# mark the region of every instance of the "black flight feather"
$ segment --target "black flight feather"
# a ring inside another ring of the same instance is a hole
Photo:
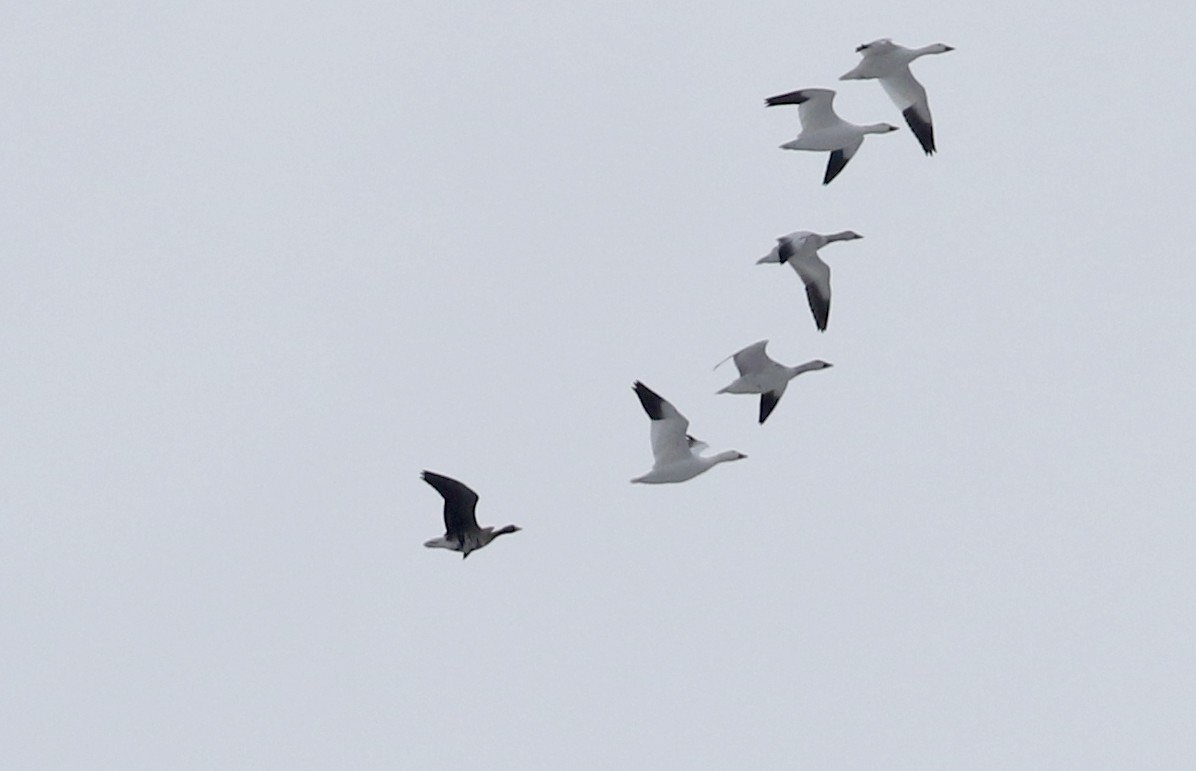
[[[809,100],[809,96],[802,90],[798,90],[784,94],[766,98],[766,106],[773,106],[801,104]]]
[[[761,394],[759,417],[759,423],[762,425],[777,405],[779,401],[780,396],[777,392],[769,391]]]
[[[920,116],[915,107],[911,106],[903,110],[903,115],[907,123],[927,155],[933,155],[936,151],[932,124]]]
[[[850,159],[840,148],[831,152],[829,158],[823,182],[824,186],[828,184],[844,169]]]
[[[817,328],[821,331],[825,331],[828,323],[830,302],[828,298],[822,297],[813,283],[806,284],[806,290],[809,306],[813,314]]]
[[[641,382],[637,380],[633,387],[645,411],[652,420],[663,420],[664,418],[662,405],[664,401],[662,397],[653,391]]]

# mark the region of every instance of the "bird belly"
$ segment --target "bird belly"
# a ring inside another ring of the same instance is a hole
[[[684,482],[706,471],[711,466],[696,458],[692,461],[684,461],[654,468],[645,475],[632,480],[632,482],[651,484],[663,484]]]
[[[757,394],[762,392],[758,377],[751,375],[746,376],[742,376],[721,390],[719,393],[742,394]]]
[[[803,132],[798,138],[781,146],[787,149],[794,149],[814,151],[832,151],[846,148],[859,138],[851,131],[829,130],[811,131]]]

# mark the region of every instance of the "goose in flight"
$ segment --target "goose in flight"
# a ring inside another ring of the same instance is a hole
[[[720,361],[716,368],[729,359],[733,359],[741,377],[716,393],[747,394],[760,394],[759,424],[763,424],[776,406],[791,380],[804,372],[828,368],[834,365],[821,360],[814,360],[792,367],[783,365],[770,358],[765,351],[768,340],[761,340]]]
[[[885,123],[858,125],[844,121],[834,112],[833,105],[835,91],[821,88],[808,88],[772,97],[766,99],[766,106],[797,104],[802,130],[795,139],[779,146],[783,149],[817,151],[829,151],[830,155],[823,182],[828,185],[843,169],[859,148],[867,134],[881,134],[899,130],[895,126]]]
[[[687,434],[689,422],[673,405],[639,381],[635,381],[633,388],[651,422],[650,434],[654,461],[652,470],[630,482],[655,484],[683,482],[699,475],[718,463],[743,459],[748,456],[733,450],[725,451],[709,457],[699,454],[709,446]]]
[[[818,257],[818,250],[830,242],[859,239],[863,236],[849,230],[836,233],[824,235],[807,231],[798,231],[778,238],[776,246],[766,255],[758,260],[756,264],[773,263],[787,263],[794,269],[805,285],[809,305],[817,327],[821,331],[825,331],[828,324],[831,295],[829,266]]]
[[[854,80],[877,79],[891,99],[901,111],[907,123],[927,155],[935,154],[936,150],[931,115],[925,88],[913,77],[908,65],[916,59],[927,54],[939,54],[952,51],[953,47],[938,43],[915,49],[910,49],[893,43],[890,39],[883,38],[858,46],[856,51],[862,55],[862,60],[855,68],[841,76],[839,80]]]
[[[492,527],[478,527],[474,510],[479,498],[472,489],[457,480],[426,470],[421,473],[421,478],[435,489],[444,499],[444,509],[445,535],[425,542],[425,548],[443,548],[462,552],[463,560],[472,552],[485,546],[500,535],[517,532],[522,529],[514,525],[508,525],[496,530]]]

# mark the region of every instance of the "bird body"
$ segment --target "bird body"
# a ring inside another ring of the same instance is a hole
[[[798,105],[802,130],[795,139],[780,145],[782,149],[817,151],[827,151],[831,153],[822,184],[829,184],[843,169],[859,148],[867,134],[887,133],[899,129],[887,123],[859,125],[842,120],[833,110],[834,91],[829,89],[809,88],[767,98],[765,106]]]
[[[831,295],[829,266],[819,257],[818,250],[827,244],[837,241],[858,239],[863,237],[851,230],[830,234],[820,234],[808,231],[797,231],[778,238],[776,246],[765,256],[757,260],[757,264],[774,263],[788,263],[802,280],[806,288],[808,302],[817,328],[824,332],[828,324]]]
[[[701,455],[701,451],[707,448],[706,444],[687,434],[689,422],[671,404],[641,382],[637,380],[633,387],[651,421],[650,436],[654,459],[653,469],[630,482],[651,484],[676,483],[686,481],[708,470],[719,463],[747,458],[744,454],[731,450],[708,456]]]
[[[768,340],[762,340],[744,348],[728,358],[733,360],[741,376],[717,393],[746,394],[761,394],[759,423],[763,424],[776,406],[791,380],[801,374],[834,366],[822,360],[814,360],[792,367],[781,364],[767,356],[765,350]]]
[[[445,535],[425,542],[425,548],[442,548],[461,552],[464,560],[472,552],[487,545],[500,535],[518,532],[521,528],[514,525],[508,525],[498,529],[478,526],[475,512],[478,496],[472,489],[455,479],[425,470],[420,477],[439,492],[444,499],[444,509]]]
[[[914,77],[909,68],[910,63],[922,56],[953,51],[953,47],[938,43],[915,49],[907,48],[894,43],[889,39],[883,38],[859,46],[856,50],[864,57],[857,66],[840,77],[840,80],[853,80],[876,79],[899,109],[926,154],[930,155],[936,152],[932,120],[925,88]]]

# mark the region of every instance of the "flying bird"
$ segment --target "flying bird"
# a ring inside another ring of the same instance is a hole
[[[783,149],[831,152],[822,184],[829,184],[843,169],[859,148],[867,134],[881,134],[899,130],[895,126],[885,123],[858,125],[844,121],[833,111],[834,90],[819,88],[808,88],[772,97],[766,99],[766,106],[798,105],[802,130],[795,139],[779,146]]]
[[[770,358],[765,351],[768,340],[761,340],[720,361],[716,368],[729,359],[733,359],[741,377],[716,393],[747,394],[760,394],[759,424],[763,424],[776,406],[791,380],[802,373],[828,368],[834,365],[821,360],[814,360],[792,367],[783,365]]]
[[[455,479],[426,470],[421,473],[421,478],[435,489],[444,499],[444,509],[445,535],[425,542],[425,548],[443,548],[462,552],[463,560],[472,552],[485,546],[500,535],[518,532],[521,528],[514,525],[507,525],[497,530],[492,527],[479,527],[476,520],[475,509],[479,497],[472,489]]]
[[[708,457],[699,454],[709,446],[687,434],[689,422],[673,405],[639,381],[635,381],[633,388],[651,422],[650,434],[654,461],[652,470],[630,481],[634,483],[676,483],[688,480],[723,462],[743,459],[747,456],[737,451],[729,450]]]
[[[886,37],[859,46],[856,50],[863,56],[862,60],[855,68],[841,76],[839,80],[853,80],[876,79],[899,109],[926,154],[930,155],[936,152],[931,114],[925,89],[914,77],[908,67],[911,62],[924,55],[945,53],[955,49],[949,45],[938,43],[915,49],[910,49],[896,44]]]
[[[824,235],[807,231],[797,231],[778,238],[776,246],[766,255],[758,260],[756,264],[775,263],[787,263],[793,268],[805,285],[809,305],[817,327],[821,331],[825,331],[828,323],[831,297],[830,278],[830,267],[818,256],[818,250],[830,242],[859,239],[863,236],[849,230]]]

